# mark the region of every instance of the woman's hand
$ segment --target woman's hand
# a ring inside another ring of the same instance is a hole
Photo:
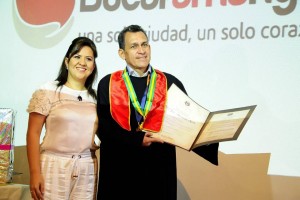
[[[42,200],[45,198],[43,197],[44,191],[44,180],[41,174],[39,173],[35,173],[37,174],[31,174],[30,177],[30,189],[31,197],[35,200]]]

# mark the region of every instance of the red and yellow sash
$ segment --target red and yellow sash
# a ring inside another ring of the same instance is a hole
[[[110,111],[113,118],[121,127],[129,131],[131,130],[130,123],[130,98],[124,81],[122,76],[123,70],[112,73],[110,80]],[[144,122],[141,128],[147,131],[158,132],[161,130],[164,114],[167,97],[167,80],[165,76],[161,71],[155,70],[157,74],[155,91],[154,92],[154,96],[151,108],[149,112],[145,118]]]

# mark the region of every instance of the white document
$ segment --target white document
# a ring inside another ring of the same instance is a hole
[[[257,105],[212,112],[209,111],[195,102],[183,92],[174,84],[168,89],[168,95],[165,114],[164,115],[164,119],[161,131],[157,133],[153,133],[153,137],[157,137],[160,138],[166,142],[177,146],[187,150],[190,150],[198,146],[206,144],[230,140],[236,140],[244,126]]]

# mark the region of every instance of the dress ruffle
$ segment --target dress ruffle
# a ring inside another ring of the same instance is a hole
[[[39,113],[43,115],[48,115],[49,111],[51,107],[51,103],[46,90],[38,89],[40,90],[35,91],[33,94],[28,107],[27,111],[28,113],[35,112]]]

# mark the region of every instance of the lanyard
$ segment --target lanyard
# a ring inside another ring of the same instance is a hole
[[[157,75],[154,69],[152,67],[152,72],[149,78],[149,74],[148,73],[147,81],[147,85],[141,104],[142,102],[142,106],[139,102],[137,98],[136,94],[129,76],[125,68],[122,76],[129,94],[130,98],[131,101],[136,111],[139,115],[143,117],[143,121],[145,121],[145,119],[151,108],[154,96],[154,94],[156,83],[156,79]],[[142,127],[142,124],[139,124],[139,129],[143,128]],[[139,120],[137,117],[138,122],[140,121],[141,117],[139,117]]]

